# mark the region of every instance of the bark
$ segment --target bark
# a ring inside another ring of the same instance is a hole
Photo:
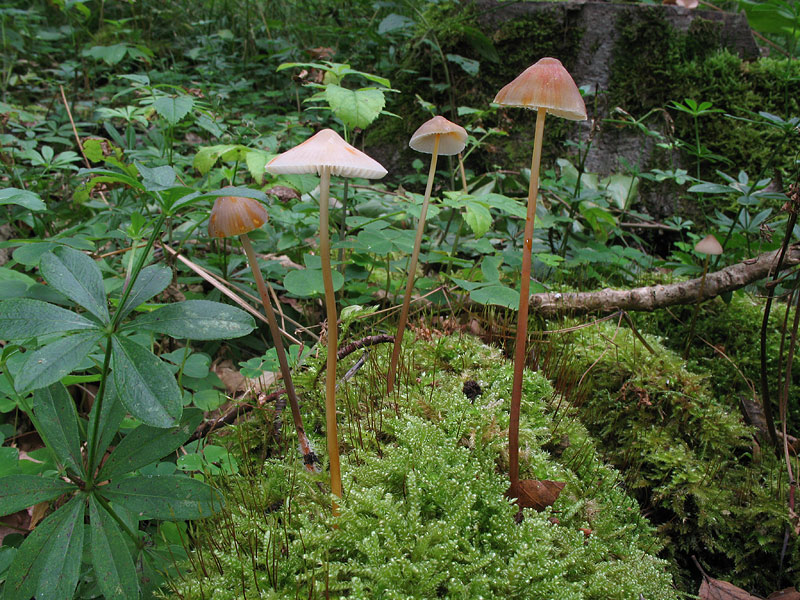
[[[774,271],[780,250],[775,250],[724,268],[716,272],[707,274],[701,295],[700,278],[664,285],[659,285],[622,290],[605,289],[594,292],[566,293],[539,293],[530,295],[530,310],[541,316],[550,317],[562,314],[609,313],[619,310],[632,311],[649,311],[674,305],[691,304],[739,289],[766,277]],[[787,269],[800,264],[800,242],[788,247],[781,268]]]

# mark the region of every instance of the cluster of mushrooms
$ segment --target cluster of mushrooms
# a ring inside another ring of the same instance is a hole
[[[519,426],[523,368],[525,363],[528,319],[528,301],[531,273],[533,235],[537,201],[539,172],[545,116],[548,112],[570,120],[587,119],[584,102],[571,76],[556,58],[542,58],[501,90],[493,101],[500,105],[536,109],[537,115],[524,237],[522,271],[514,363],[514,375],[510,408],[509,443],[509,498],[520,498],[520,489],[526,483],[519,480]],[[346,142],[334,130],[324,129],[297,146],[277,156],[267,164],[266,170],[273,174],[293,174],[314,173],[319,175],[320,231],[319,254],[321,259],[328,330],[325,382],[326,432],[332,493],[341,498],[342,492],[336,413],[337,311],[331,271],[328,214],[331,175],[372,179],[383,177],[387,172],[379,163]],[[317,461],[303,429],[298,399],[294,388],[277,321],[247,232],[262,226],[267,218],[266,210],[257,200],[238,197],[219,197],[213,207],[208,228],[211,237],[226,237],[238,235],[250,263],[270,328],[306,467],[314,471]],[[467,134],[463,128],[437,115],[422,125],[411,138],[409,146],[418,151],[431,154],[431,163],[414,246],[408,269],[408,278],[387,379],[387,393],[392,393],[412,291],[428,205],[431,194],[438,155],[458,155],[466,146]]]

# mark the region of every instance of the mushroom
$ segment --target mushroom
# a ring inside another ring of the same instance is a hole
[[[519,469],[518,442],[523,370],[525,362],[532,249],[538,189],[539,171],[545,116],[547,112],[571,120],[583,120],[587,118],[584,102],[575,83],[560,61],[554,58],[542,58],[499,91],[494,100],[499,105],[537,109],[537,114],[524,235],[523,256],[517,329],[515,341],[514,376],[512,390],[509,431],[509,472],[511,484],[508,495],[519,498]]]
[[[318,460],[305,433],[300,412],[298,398],[294,387],[277,320],[269,299],[266,285],[258,265],[257,258],[247,233],[262,226],[268,220],[268,213],[260,202],[252,198],[231,196],[219,196],[214,203],[209,220],[208,229],[209,236],[222,238],[238,235],[249,262],[268,322],[290,406],[305,466],[311,472],[315,471]]]
[[[320,238],[319,251],[321,260],[328,329],[325,408],[326,406],[326,434],[330,464],[332,493],[341,498],[342,492],[336,416],[335,389],[338,333],[337,328],[337,315],[330,261],[329,216],[329,191],[331,174],[347,177],[380,178],[388,173],[379,163],[343,140],[336,132],[330,129],[323,129],[302,143],[272,159],[266,166],[266,170],[273,174],[292,174],[315,173],[320,176]]]
[[[397,364],[402,344],[402,340],[406,324],[424,228],[425,221],[435,173],[438,155],[453,155],[458,154],[466,147],[467,133],[465,129],[441,116],[435,116],[420,126],[412,136],[408,144],[414,150],[432,155],[426,188],[419,218],[414,246],[408,269],[408,278],[388,373],[387,378],[387,395],[393,392]]]
[[[694,248],[695,252],[705,255],[703,270],[701,278],[698,296],[698,301],[695,305],[691,320],[689,333],[686,342],[683,355],[684,360],[688,359],[689,350],[694,331],[695,323],[700,304],[703,300],[704,289],[706,277],[711,255],[718,256],[723,253],[723,248],[713,234],[709,234],[697,243]]]

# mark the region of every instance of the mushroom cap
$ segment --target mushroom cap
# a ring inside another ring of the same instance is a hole
[[[273,158],[266,166],[266,170],[273,174],[304,174],[313,173],[320,174],[321,167],[329,167],[332,175],[373,179],[383,177],[388,171],[376,161],[346,142],[332,129],[323,129],[297,146]]]
[[[208,232],[211,237],[227,237],[244,234],[260,227],[268,220],[268,214],[266,208],[257,200],[251,198],[232,196],[219,196],[213,206],[208,225]]]
[[[467,139],[467,133],[464,128],[441,116],[436,116],[421,125],[414,133],[409,142],[409,146],[416,151],[427,153],[433,153],[436,135],[439,135],[438,155],[455,155],[462,151],[465,147]]]
[[[699,253],[709,255],[720,255],[724,252],[722,247],[714,235],[710,234],[695,244],[694,250]]]
[[[541,59],[521,73],[518,77],[504,87],[497,93],[494,102],[501,105],[531,108],[546,108],[548,112],[560,117],[572,120],[586,120],[587,116],[584,102],[574,81],[558,59],[546,57]]]

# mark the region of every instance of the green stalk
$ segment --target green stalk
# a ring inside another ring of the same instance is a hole
[[[418,224],[414,246],[408,269],[408,278],[400,316],[387,378],[387,394],[391,394],[394,388],[395,374],[410,305],[410,300],[414,285],[415,274],[424,231],[425,221],[435,173],[439,147],[440,135],[436,134],[434,141],[434,145],[425,193]]]

